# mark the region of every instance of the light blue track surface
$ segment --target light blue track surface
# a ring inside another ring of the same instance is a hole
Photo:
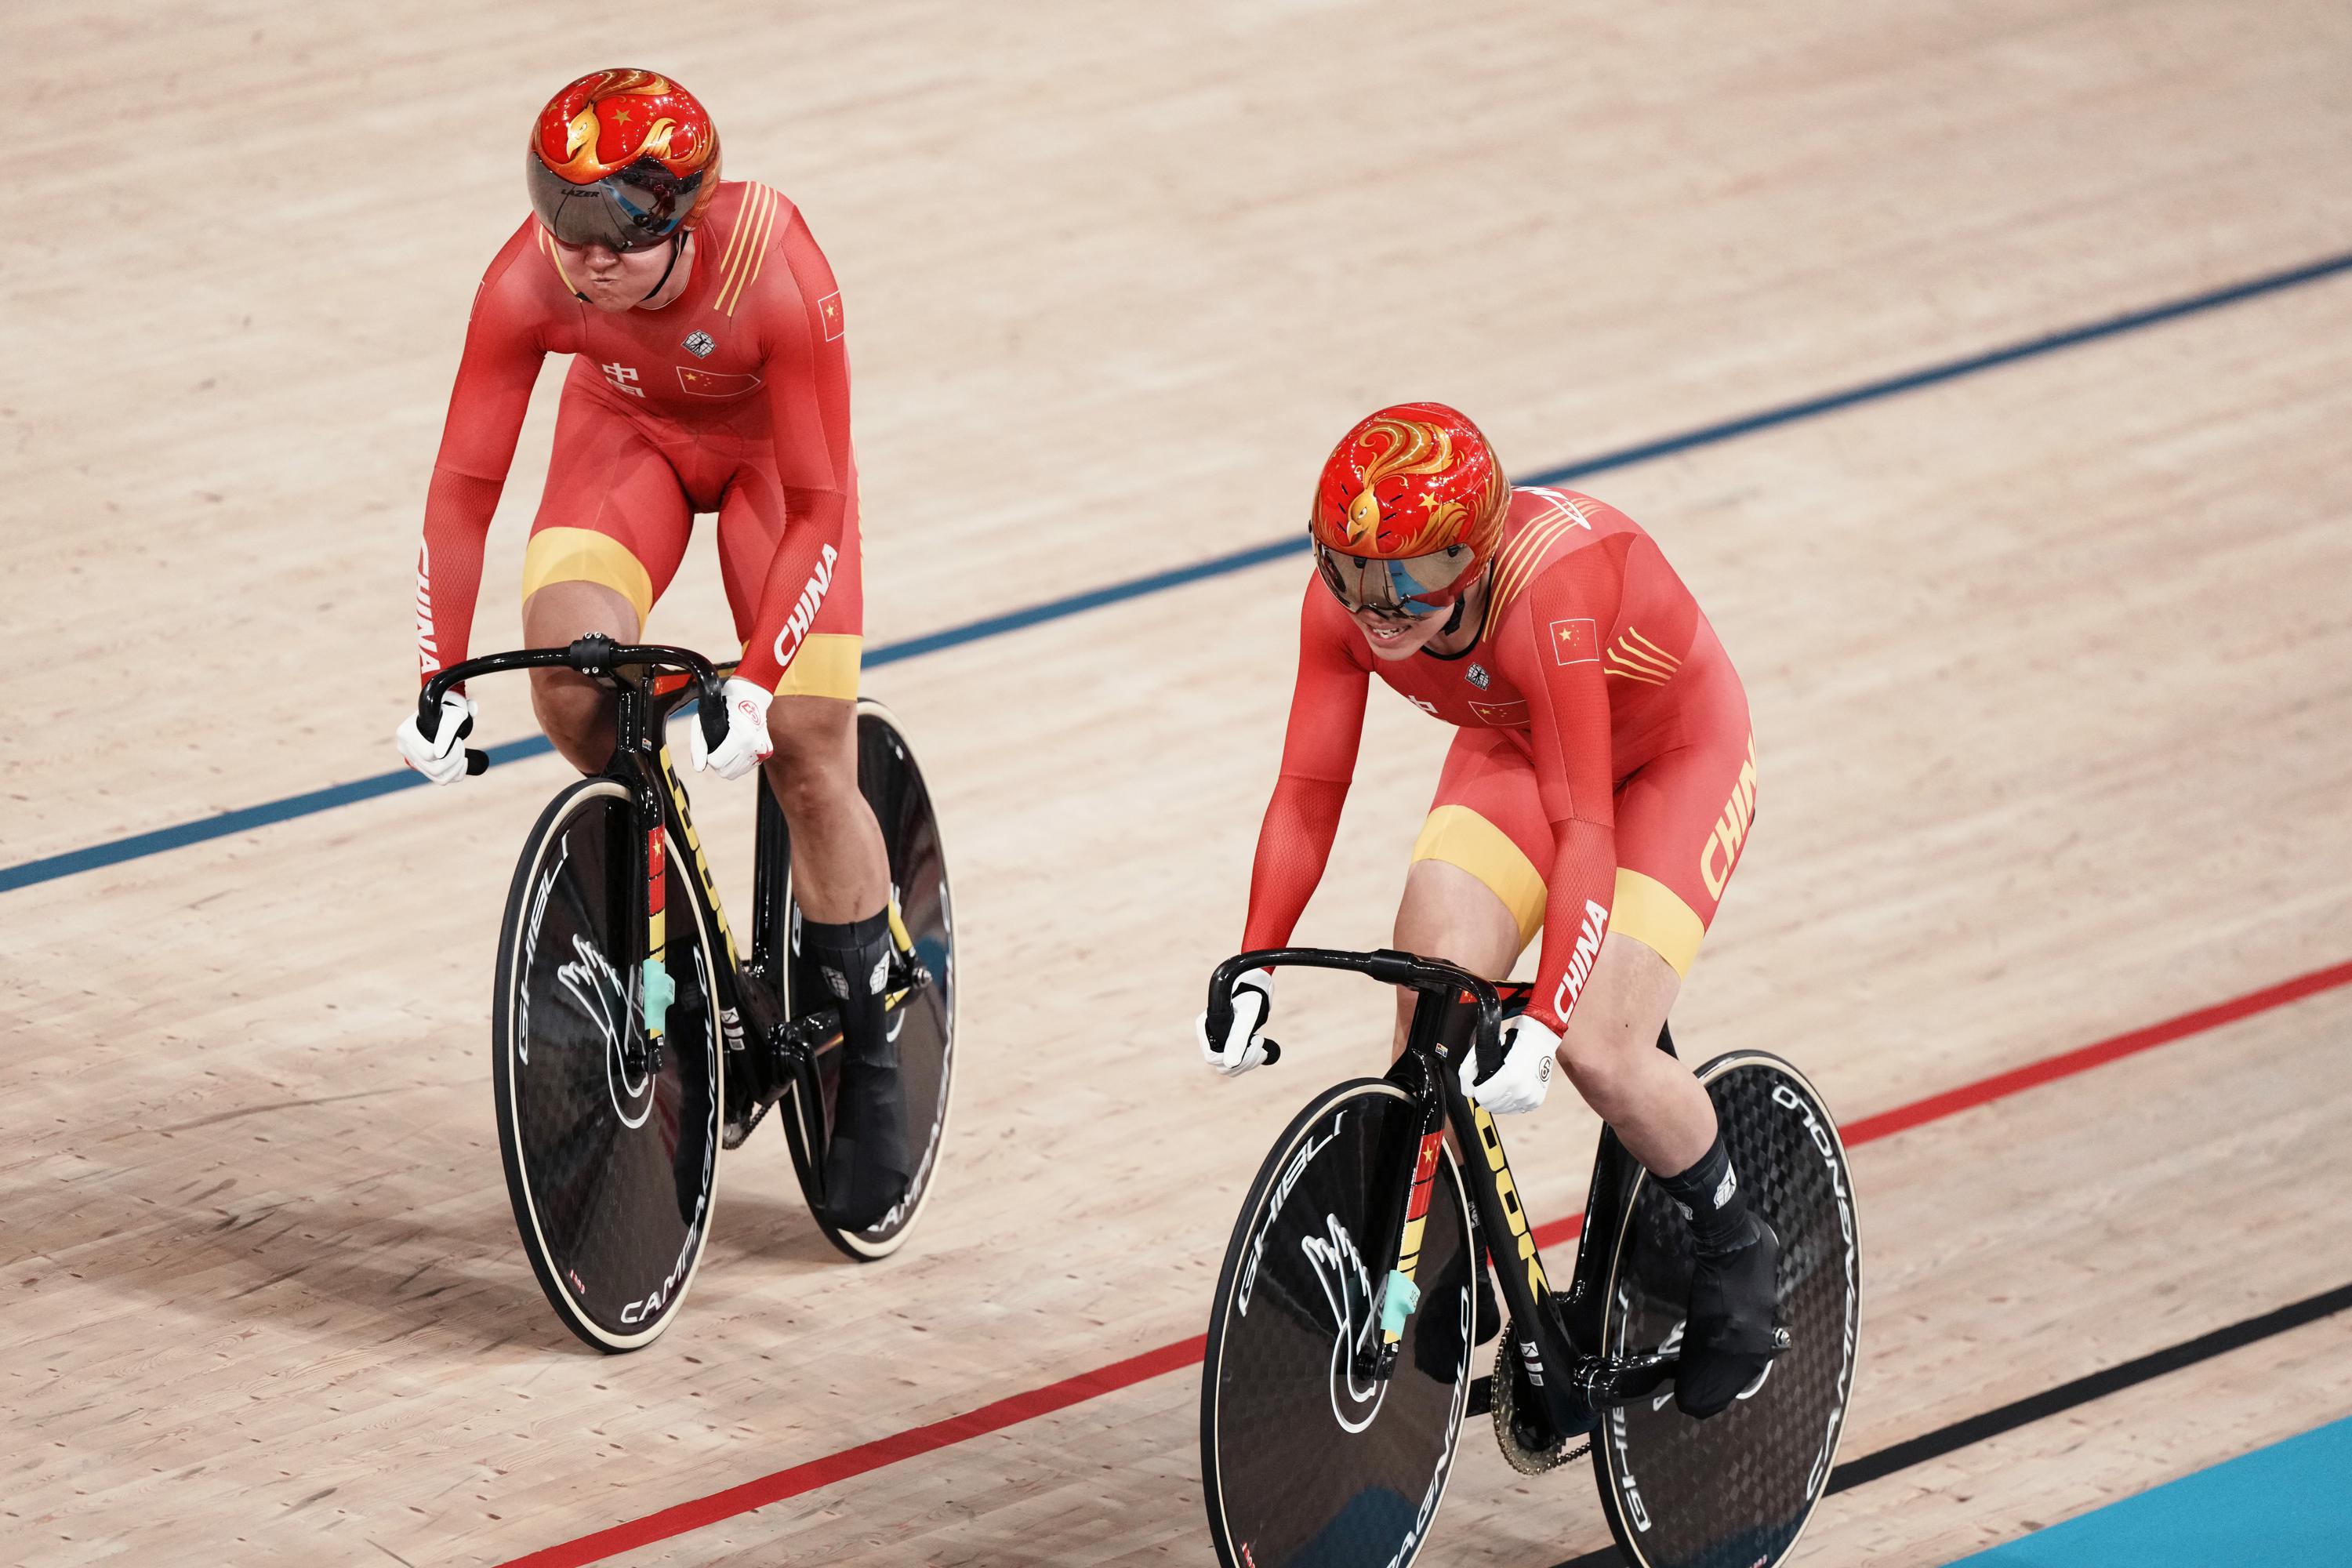
[[[2352,1563],[2352,1418],[2347,1418],[1962,1560],[1951,1568],[2342,1568]],[[2183,1408],[2182,1419],[2194,1420],[2194,1409]]]
[[[2352,272],[2352,253],[2344,253],[2207,291],[1576,461],[1515,479],[1519,485],[1552,485],[1698,448],[1926,388]],[[420,775],[403,769],[0,868],[0,893],[314,814],[425,784]],[[996,637],[1305,552],[1303,533],[866,650],[862,663],[868,669]],[[493,765],[545,753],[552,749],[543,737],[534,736],[487,748]]]

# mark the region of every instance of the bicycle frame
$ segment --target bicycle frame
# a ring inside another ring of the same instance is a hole
[[[1565,1301],[1552,1289],[1492,1116],[1461,1092],[1458,1071],[1466,1053],[1482,1049],[1498,1058],[1504,1004],[1496,985],[1451,963],[1387,949],[1367,953],[1309,948],[1246,951],[1221,963],[1211,978],[1208,1026],[1211,1038],[1223,1038],[1232,1024],[1232,984],[1244,970],[1287,966],[1353,972],[1418,993],[1404,1049],[1388,1076],[1420,1107],[1418,1158],[1384,1196],[1388,1223],[1368,1261],[1387,1282],[1382,1290],[1382,1342],[1361,1372],[1386,1378],[1395,1364],[1402,1325],[1419,1295],[1413,1283],[1437,1137],[1450,1125],[1463,1151],[1473,1204],[1517,1331],[1521,1360],[1559,1436],[1570,1438],[1595,1429],[1606,1410],[1650,1393],[1675,1373],[1679,1357],[1670,1352],[1616,1358],[1599,1351],[1607,1259],[1616,1251],[1630,1162],[1608,1133],[1596,1165],[1574,1272]]]
[[[475,658],[436,673],[419,693],[419,727],[428,740],[435,736],[443,693],[475,676],[542,668],[567,668],[594,679],[615,695],[615,746],[601,773],[628,788],[633,803],[634,868],[643,892],[633,921],[641,983],[643,1041],[630,1043],[657,1065],[663,1017],[673,989],[665,967],[667,928],[664,831],[690,854],[700,892],[725,953],[710,955],[731,1099],[738,1086],[762,1103],[793,1086],[818,1105],[815,1056],[841,1032],[838,1009],[827,1006],[789,1018],[771,977],[786,950],[777,935],[786,916],[782,889],[768,887],[766,834],[782,830],[781,813],[761,812],[760,885],[755,890],[753,963],[743,963],[661,730],[669,713],[690,695],[698,699],[705,742],[716,747],[727,731],[719,682],[733,664],[715,665],[690,649],[655,645],[623,645],[593,633],[561,648],[527,649]],[[468,750],[469,772],[482,771],[488,757]]]

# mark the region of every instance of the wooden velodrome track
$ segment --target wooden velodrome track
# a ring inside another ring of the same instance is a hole
[[[561,772],[542,755],[443,793],[404,789],[164,849],[121,839],[385,773],[410,675],[415,523],[471,290],[519,212],[527,117],[570,74],[614,62],[674,70],[715,110],[730,169],[800,200],[844,281],[856,384],[873,649],[1293,535],[1321,452],[1377,402],[1438,395],[1470,410],[1528,475],[2024,343],[2038,352],[1605,466],[1577,481],[1644,521],[1701,597],[1750,686],[1764,779],[1758,834],[1676,1017],[1689,1052],[1761,1045],[1801,1061],[1850,1121],[2316,971],[2296,998],[1858,1147],[1868,1295],[1849,1459],[2352,1279],[2336,1163],[2352,1101],[2352,275],[2323,271],[2224,302],[2204,297],[2352,251],[2352,12],[2323,4],[1657,6],[1353,5],[712,6],[593,22],[573,6],[14,6],[13,210],[53,220],[0,269],[6,660],[0,782],[0,1007],[9,1106],[0,1162],[0,1562],[498,1563],[1012,1398],[1010,1408],[540,1558],[544,1563],[1202,1563],[1192,1357],[1234,1206],[1268,1139],[1315,1088],[1380,1061],[1387,997],[1336,980],[1286,985],[1281,1066],[1228,1085],[1202,1070],[1189,1036],[1207,966],[1229,951],[1288,696],[1298,556],[877,665],[866,684],[907,719],[944,810],[961,922],[964,1054],[942,1191],[905,1254],[860,1269],[814,1234],[772,1134],[727,1160],[712,1248],[679,1326],[638,1357],[590,1355],[548,1313],[513,1241],[484,1073],[493,936],[516,843]],[[1930,1564],[2352,1411],[2352,1318],[2338,1314],[1850,1489],[1823,1505],[1807,1560]],[[1445,734],[1384,701],[1309,938],[1379,945]],[[1583,1470],[1530,1485],[1471,1433],[1428,1562],[1546,1565],[1606,1543]],[[495,532],[476,647],[506,646],[554,396],[547,375]],[[1513,1138],[1538,1214],[1576,1207],[1596,1123],[1564,1094]],[[702,543],[652,629],[716,647],[727,622]],[[748,878],[749,789],[698,792],[736,901]],[[524,691],[483,685],[488,739],[530,733]],[[2182,300],[2198,307],[2062,345],[2051,336]],[[1032,1392],[1167,1347],[1155,1360],[1045,1396]]]

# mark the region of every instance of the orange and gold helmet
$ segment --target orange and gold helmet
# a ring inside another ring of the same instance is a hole
[[[1442,403],[1413,403],[1385,407],[1357,425],[1338,444],[1321,469],[1309,523],[1319,574],[1348,609],[1415,617],[1448,610],[1476,580],[1500,543],[1512,487],[1483,435],[1466,416]]]
[[[661,75],[635,69],[607,69],[585,75],[564,87],[540,113],[530,132],[526,174],[535,213],[555,239],[571,246],[602,245],[621,252],[646,249],[681,236],[698,224],[719,188],[720,161],[718,137],[705,109],[682,86]]]

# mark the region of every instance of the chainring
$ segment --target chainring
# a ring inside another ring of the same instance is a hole
[[[1536,1475],[1547,1473],[1589,1452],[1589,1439],[1570,1448],[1565,1436],[1542,1449],[1529,1449],[1515,1432],[1513,1417],[1517,1405],[1517,1386],[1521,1367],[1514,1323],[1507,1320],[1498,1346],[1492,1384],[1491,1413],[1498,1447],[1508,1464],[1520,1474]]]

